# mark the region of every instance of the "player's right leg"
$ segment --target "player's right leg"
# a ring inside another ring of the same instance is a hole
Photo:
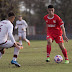
[[[22,46],[22,33],[18,33],[19,38],[19,42]]]
[[[14,49],[14,53],[13,58],[11,62],[11,64],[13,64],[18,67],[20,67],[20,64],[16,61],[17,59],[17,57],[19,53],[20,49],[19,49],[15,47]],[[15,46],[13,46],[14,44],[9,40],[4,44],[0,46],[0,47],[4,48],[8,48],[7,49]]]
[[[50,55],[51,49],[52,39],[50,38],[48,38],[47,43],[47,57],[46,62],[50,62]]]

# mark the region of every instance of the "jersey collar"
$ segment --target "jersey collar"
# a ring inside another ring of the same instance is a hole
[[[51,18],[50,18],[47,16],[48,19],[53,19],[54,17],[54,16]]]

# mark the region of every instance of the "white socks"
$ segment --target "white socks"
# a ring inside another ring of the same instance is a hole
[[[16,61],[18,59],[14,57],[13,56],[13,61]]]
[[[18,55],[20,50],[21,49],[19,49],[15,47],[14,50],[14,55]]]
[[[15,47],[14,50],[14,55],[17,55],[18,56],[20,49],[19,49]],[[13,57],[13,59],[15,62],[17,58],[15,57]]]
[[[19,40],[19,42],[22,46],[22,40]]]
[[[30,40],[26,39],[25,38],[26,42],[30,42],[28,41]]]

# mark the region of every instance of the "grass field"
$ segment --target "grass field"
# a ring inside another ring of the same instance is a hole
[[[62,63],[58,64],[54,62],[54,56],[58,54],[62,55],[63,56],[61,51],[58,46],[55,42],[52,44],[52,49],[50,57],[51,61],[48,63],[46,63],[45,59],[46,61],[46,46],[47,42],[46,41],[42,41],[38,40],[40,41],[36,40],[38,41],[31,41],[31,46],[28,46],[26,42],[23,42],[23,44],[24,48],[21,50],[17,60],[18,60],[18,61],[21,65],[21,67],[17,68],[19,67],[15,67],[15,65],[10,64],[11,59],[12,61],[13,53],[14,49],[13,48],[9,49],[6,49],[6,51],[2,58],[1,60],[0,58],[0,72],[71,72],[72,70],[72,40],[69,40],[69,42],[64,44],[66,45],[65,46],[68,52],[68,55],[70,62],[69,64],[64,64],[64,59]]]

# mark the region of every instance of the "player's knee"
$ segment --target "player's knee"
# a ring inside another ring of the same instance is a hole
[[[26,38],[23,38],[24,41],[26,41]]]
[[[50,38],[47,40],[47,44],[50,45],[52,44],[52,39]]]
[[[52,41],[48,41],[47,44],[50,45],[52,44]]]

